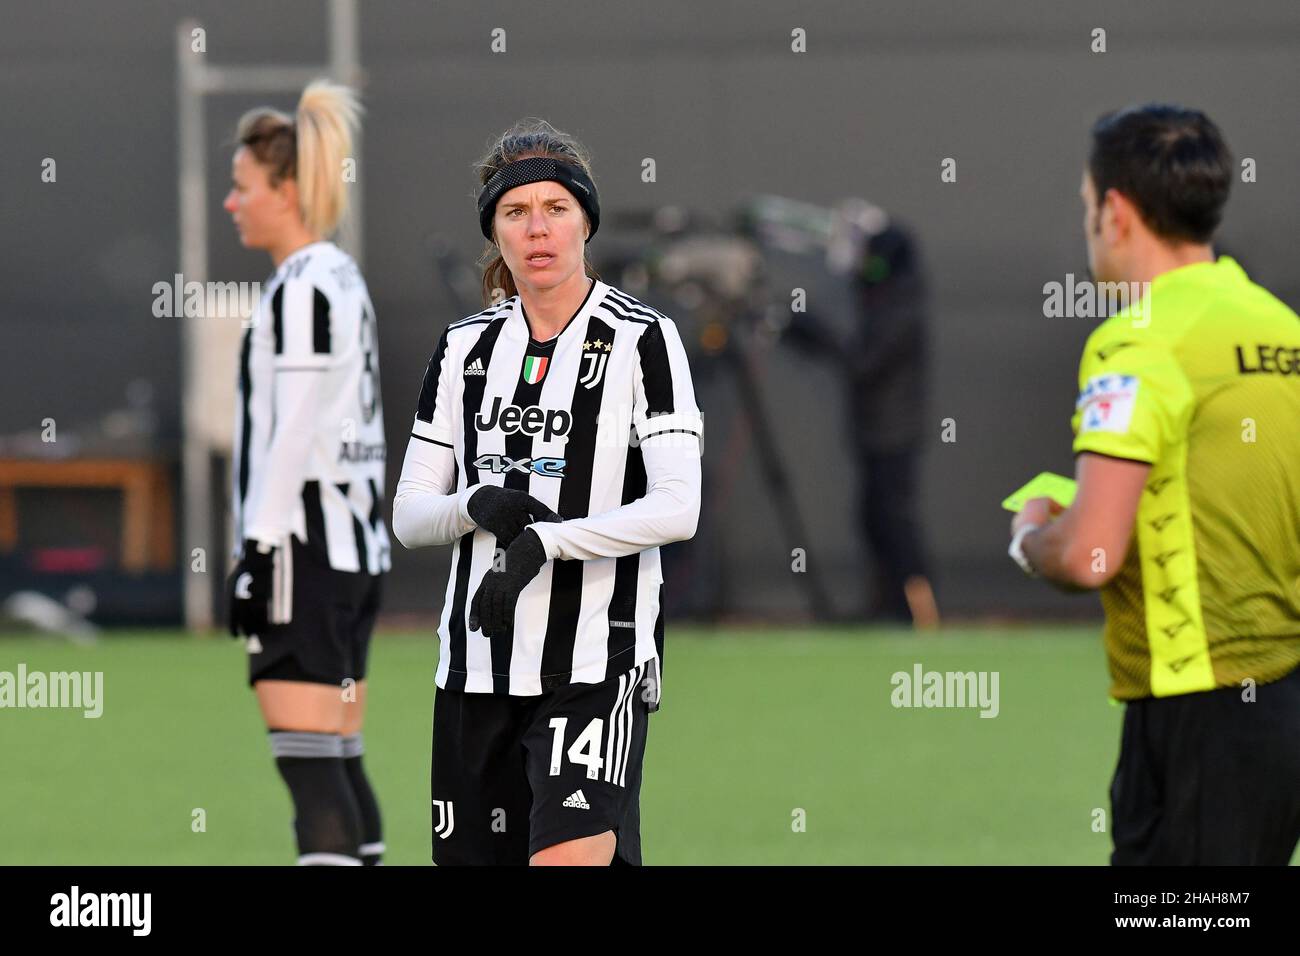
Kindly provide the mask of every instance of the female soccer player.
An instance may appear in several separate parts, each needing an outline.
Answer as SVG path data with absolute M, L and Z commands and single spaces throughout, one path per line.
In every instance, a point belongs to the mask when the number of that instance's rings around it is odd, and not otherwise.
M 427 370 L 394 504 L 393 532 L 407 548 L 455 543 L 440 625 L 431 777 L 435 863 L 640 864 L 639 793 L 648 714 L 659 707 L 663 633 L 659 545 L 693 537 L 699 513 L 701 419 L 681 338 L 671 320 L 591 274 L 584 248 L 599 226 L 599 204 L 585 149 L 543 121 L 520 123 L 500 137 L 480 163 L 479 227 L 489 242 L 482 290 L 490 307 L 443 330 Z
M 268 109 L 255 109 L 240 120 L 232 168 L 233 186 L 224 202 L 245 247 L 268 251 L 275 267 L 241 347 L 234 469 L 234 515 L 237 564 L 230 580 L 230 632 L 248 637 L 249 673 L 270 737 L 272 752 L 294 802 L 300 865 L 378 864 L 383 850 L 378 806 L 361 764 L 368 648 L 390 550 L 382 515 L 385 449 L 380 398 L 375 316 L 364 281 L 353 259 L 328 240 L 347 210 L 345 171 L 360 110 L 351 89 L 319 81 L 305 89 L 293 117 Z

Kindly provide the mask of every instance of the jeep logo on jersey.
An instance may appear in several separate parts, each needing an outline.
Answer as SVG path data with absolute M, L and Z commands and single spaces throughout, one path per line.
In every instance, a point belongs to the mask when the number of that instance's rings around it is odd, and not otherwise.
M 498 427 L 505 435 L 520 432 L 529 435 L 542 435 L 544 441 L 550 441 L 553 437 L 568 435 L 573 418 L 568 411 L 560 409 L 544 409 L 539 406 L 520 407 L 512 404 L 502 408 L 503 398 L 497 395 L 485 416 L 482 412 L 475 417 L 476 426 L 479 431 L 488 431 Z
M 556 477 L 563 478 L 566 459 L 560 458 L 530 458 L 526 457 L 516 460 L 503 455 L 489 453 L 478 456 L 472 464 L 479 469 L 486 469 L 495 474 L 505 473 L 516 471 L 525 474 L 534 473 L 543 477 Z

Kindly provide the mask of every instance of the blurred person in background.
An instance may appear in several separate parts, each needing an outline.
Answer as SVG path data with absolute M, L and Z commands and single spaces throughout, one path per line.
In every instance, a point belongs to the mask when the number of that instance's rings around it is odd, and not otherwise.
M 830 358 L 846 383 L 850 447 L 859 469 L 859 521 L 874 569 L 868 614 L 873 620 L 911 622 L 919 629 L 934 628 L 939 622 L 919 511 L 920 462 L 924 444 L 923 427 L 927 390 L 928 354 L 926 289 L 915 241 L 904 227 L 891 222 L 868 235 L 851 282 L 856 309 L 852 332 L 845 337 L 813 312 L 794 313 L 786 337 L 791 344 L 809 353 Z
M 275 268 L 242 341 L 233 467 L 235 566 L 229 585 L 229 632 L 247 637 L 249 675 L 269 734 L 271 751 L 293 799 L 299 865 L 379 864 L 383 850 L 379 806 L 362 766 L 367 658 L 390 551 L 383 515 L 385 451 L 375 315 L 365 282 L 354 260 L 329 240 L 347 212 L 347 186 L 343 172 L 359 122 L 360 107 L 352 90 L 319 80 L 306 87 L 293 117 L 264 107 L 245 114 L 238 124 L 231 189 L 224 202 L 245 247 L 267 251 Z

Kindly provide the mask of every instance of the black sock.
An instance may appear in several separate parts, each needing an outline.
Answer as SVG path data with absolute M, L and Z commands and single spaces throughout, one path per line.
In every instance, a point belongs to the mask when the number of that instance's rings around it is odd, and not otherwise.
M 385 847 L 382 840 L 381 816 L 378 803 L 362 765 L 364 747 L 362 735 L 358 734 L 342 737 L 343 751 L 343 763 L 359 809 L 361 826 L 360 854 L 363 864 L 369 866 L 380 864 Z
M 277 766 L 290 791 L 295 809 L 294 827 L 297 839 L 300 865 L 360 865 L 360 812 L 342 759 L 342 743 L 339 735 L 271 730 L 270 739 Z

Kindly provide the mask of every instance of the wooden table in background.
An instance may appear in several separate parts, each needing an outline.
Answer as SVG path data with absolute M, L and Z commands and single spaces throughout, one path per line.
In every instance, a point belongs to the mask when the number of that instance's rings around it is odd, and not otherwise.
M 172 569 L 174 561 L 174 522 L 170 468 L 165 464 L 144 460 L 86 459 L 60 460 L 0 459 L 0 552 L 12 553 L 18 545 L 18 517 L 15 491 L 20 487 L 41 488 L 115 488 L 122 492 L 122 536 L 121 569 L 131 572 Z

